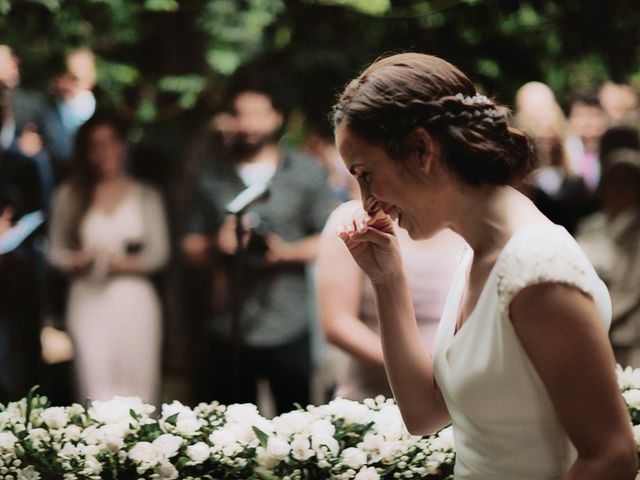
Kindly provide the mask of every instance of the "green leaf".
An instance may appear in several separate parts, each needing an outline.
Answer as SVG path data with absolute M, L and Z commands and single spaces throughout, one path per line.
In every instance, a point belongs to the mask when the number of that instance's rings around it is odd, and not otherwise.
M 179 10 L 179 3 L 175 0 L 145 0 L 145 8 L 150 11 L 173 12 Z
M 176 413 L 170 416 L 165 419 L 165 422 L 171 425 L 176 426 L 177 422 L 177 419 L 179 415 L 179 413 Z
M 11 1 L 9 0 L 0 0 L 0 14 L 5 15 L 9 13 L 11 9 Z
M 268 435 L 257 427 L 253 426 L 252 428 L 258 439 L 260 443 L 260 444 L 263 448 L 267 448 L 268 440 Z
M 225 75 L 230 75 L 234 73 L 241 64 L 241 59 L 236 50 L 228 49 L 212 49 L 207 54 L 207 62 L 212 68 Z
M 268 470 L 262 467 L 255 467 L 254 470 L 255 474 L 257 474 L 260 479 L 265 480 L 280 480 L 280 477 L 277 476 Z
M 133 409 L 130 409 L 129 412 L 131 417 L 135 419 L 135 420 L 139 420 L 140 419 L 140 415 L 136 413 Z

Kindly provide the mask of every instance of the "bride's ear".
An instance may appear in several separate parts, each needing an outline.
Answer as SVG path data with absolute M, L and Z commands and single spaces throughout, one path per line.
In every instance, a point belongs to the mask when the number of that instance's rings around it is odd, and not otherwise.
M 413 156 L 415 159 L 416 165 L 421 174 L 426 175 L 432 170 L 434 161 L 438 151 L 439 150 L 436 142 L 431 134 L 425 129 L 421 127 L 417 127 L 413 131 L 410 136 L 411 147 Z

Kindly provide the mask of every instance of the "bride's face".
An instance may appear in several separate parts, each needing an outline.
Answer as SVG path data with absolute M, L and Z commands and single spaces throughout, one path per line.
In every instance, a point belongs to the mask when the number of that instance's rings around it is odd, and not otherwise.
M 380 209 L 397 220 L 400 227 L 405 228 L 413 239 L 428 238 L 442 228 L 436 221 L 434 193 L 417 168 L 413 171 L 396 159 L 391 158 L 383 146 L 367 142 L 355 134 L 344 124 L 340 124 L 336 130 L 336 145 L 346 166 L 358 182 L 364 207 L 370 214 Z

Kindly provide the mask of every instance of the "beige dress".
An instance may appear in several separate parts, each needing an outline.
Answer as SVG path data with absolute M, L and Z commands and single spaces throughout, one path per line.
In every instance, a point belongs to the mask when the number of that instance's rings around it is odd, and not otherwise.
M 162 321 L 160 303 L 155 289 L 146 275 L 134 274 L 104 275 L 98 261 L 91 272 L 72 278 L 68 300 L 67 323 L 76 351 L 75 360 L 80 399 L 106 400 L 116 395 L 140 396 L 144 401 L 153 403 L 157 401 L 159 386 Z M 138 250 L 146 273 L 151 273 L 164 265 L 168 257 L 168 237 L 162 198 L 153 188 L 135 182 L 113 212 L 108 213 L 96 208 L 90 208 L 81 223 L 80 234 L 83 251 L 124 255 L 129 250 Z M 49 260 L 54 266 L 65 267 L 72 252 L 65 242 L 66 215 L 70 198 L 68 188 L 63 186 L 55 195 L 50 228 Z

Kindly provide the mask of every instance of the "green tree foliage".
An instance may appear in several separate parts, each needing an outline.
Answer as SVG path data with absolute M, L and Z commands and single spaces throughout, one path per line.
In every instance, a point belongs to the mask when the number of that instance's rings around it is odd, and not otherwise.
M 547 81 L 561 98 L 574 91 L 592 88 L 603 79 L 627 80 L 639 78 L 640 13 L 633 0 L 435 0 L 423 1 L 401 0 L 0 0 L 0 42 L 12 45 L 22 59 L 25 86 L 43 89 L 60 67 L 60 56 L 74 47 L 87 46 L 97 52 L 100 102 L 118 108 L 123 115 L 144 125 L 189 121 L 199 122 L 221 103 L 224 84 L 238 68 L 253 63 L 265 69 L 278 71 L 292 103 L 321 123 L 334 97 L 343 84 L 369 62 L 384 53 L 415 50 L 438 54 L 460 66 L 486 91 L 509 104 L 517 87 L 528 80 Z

